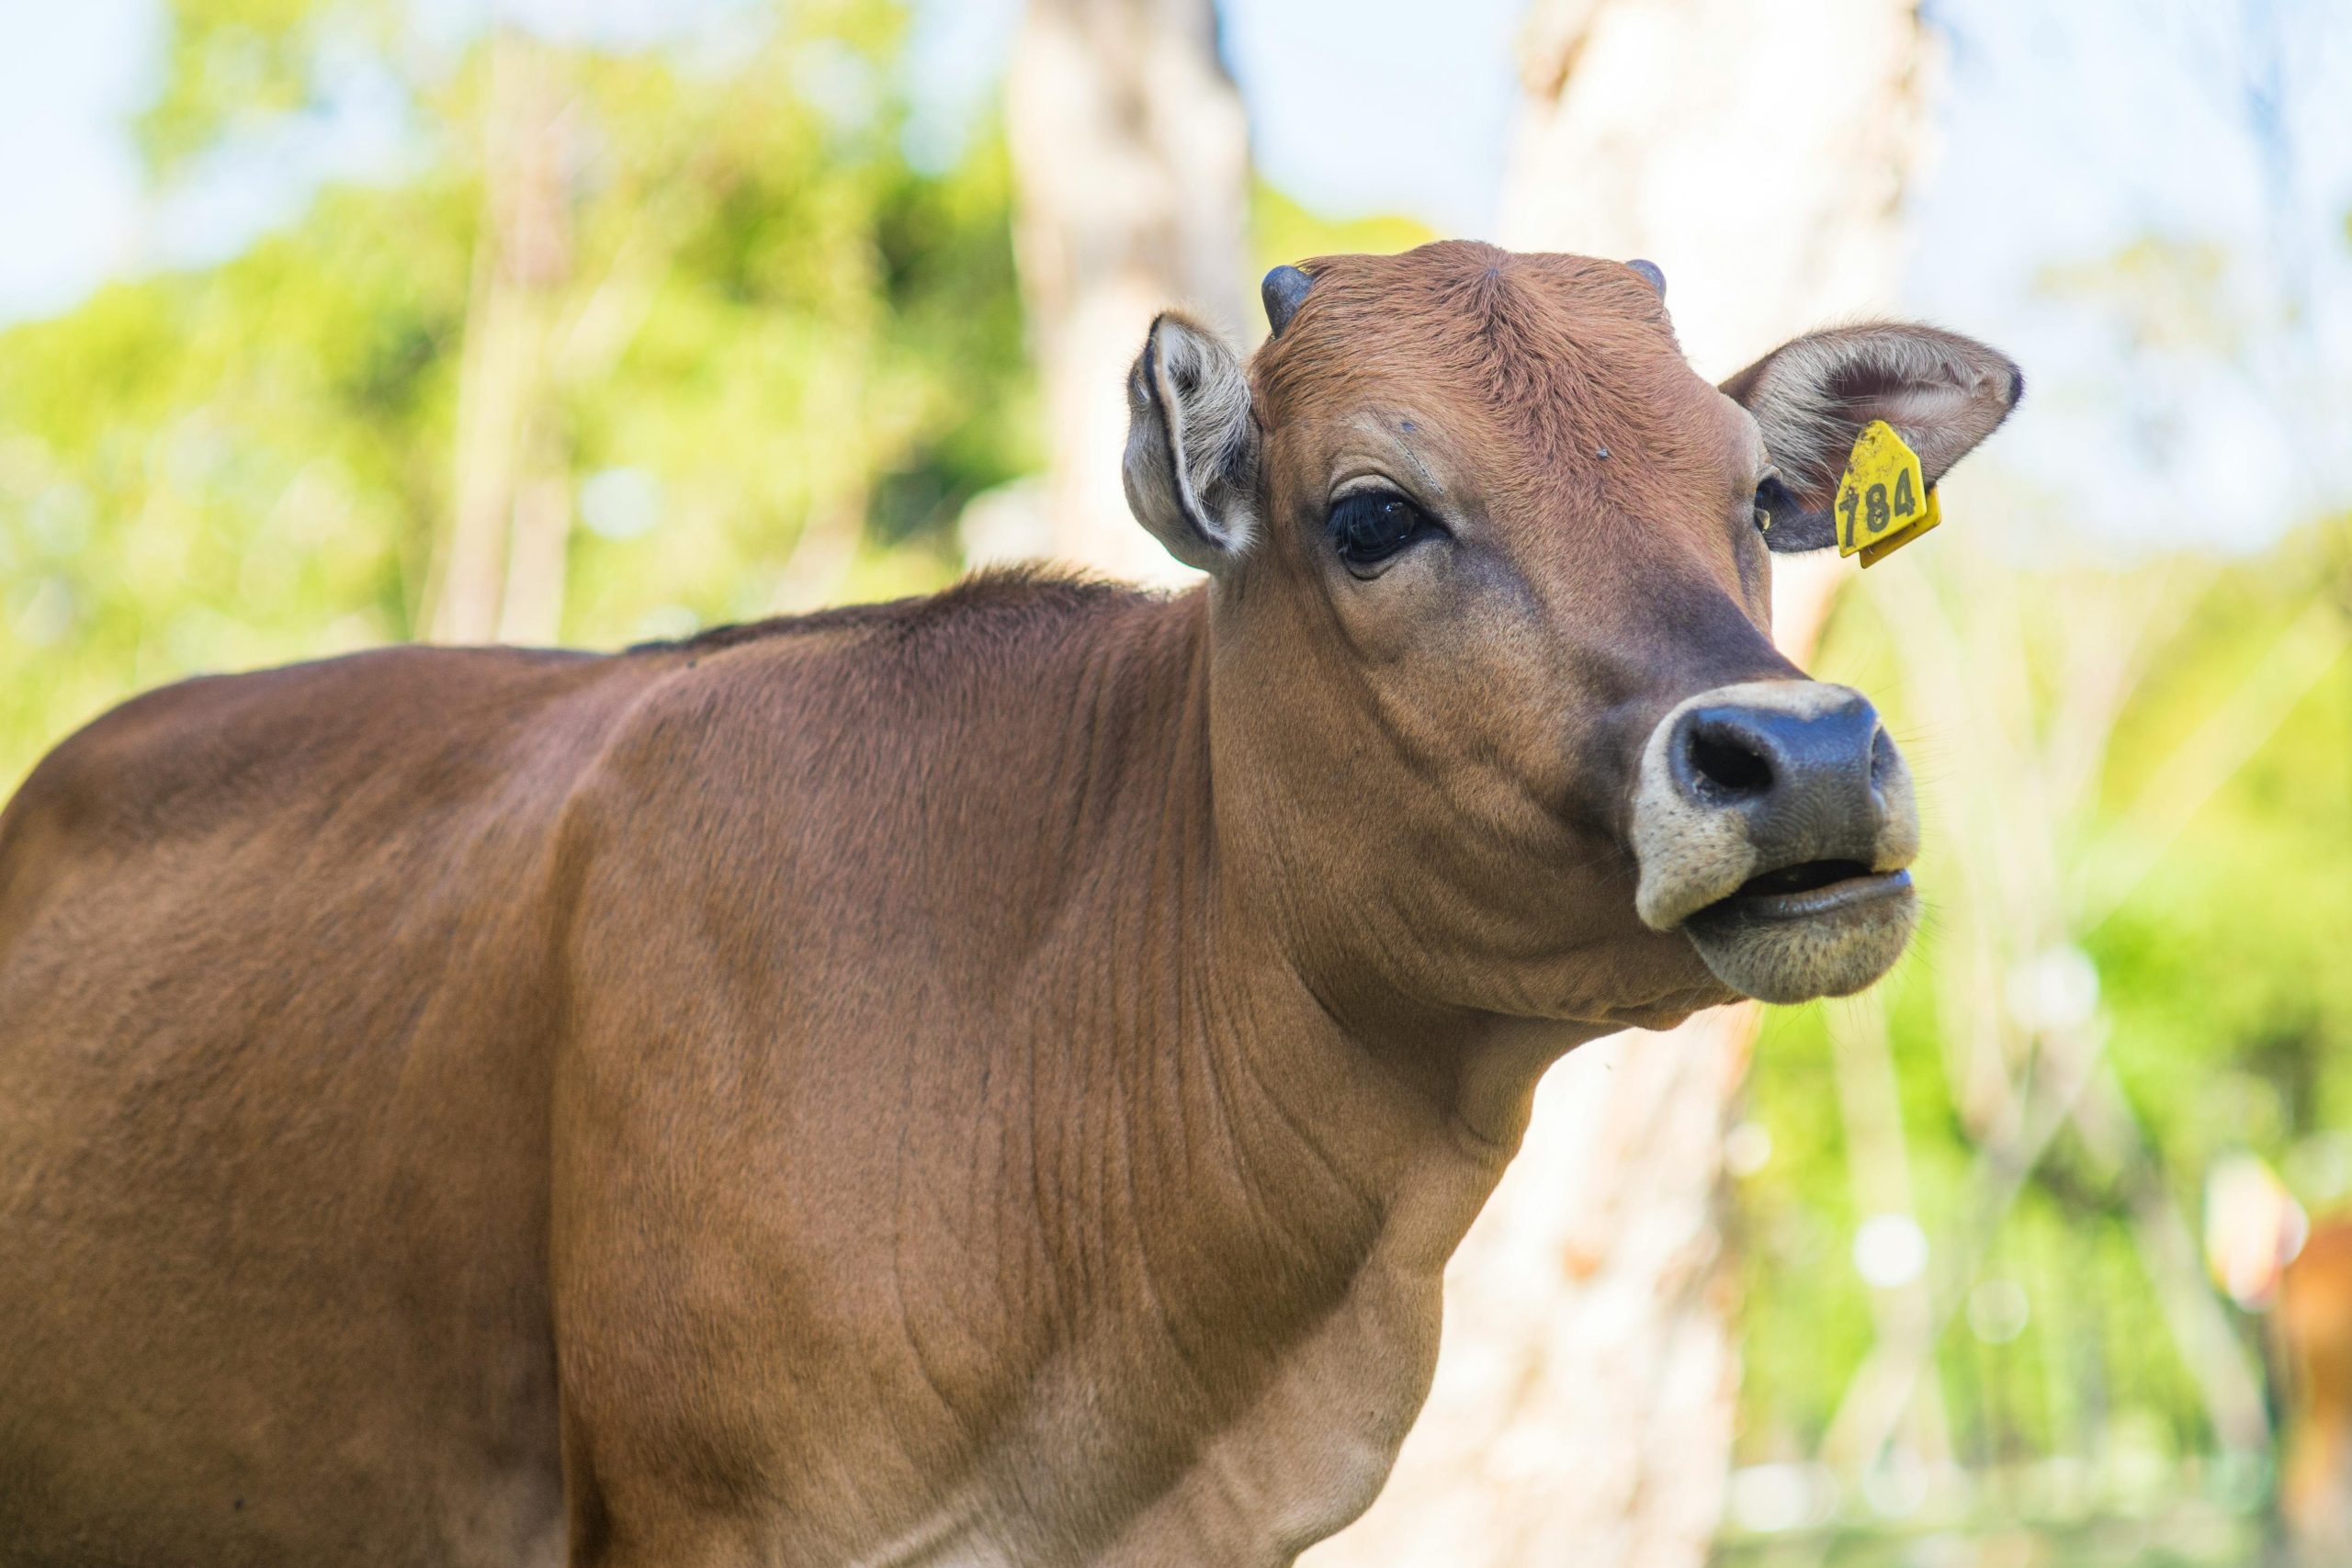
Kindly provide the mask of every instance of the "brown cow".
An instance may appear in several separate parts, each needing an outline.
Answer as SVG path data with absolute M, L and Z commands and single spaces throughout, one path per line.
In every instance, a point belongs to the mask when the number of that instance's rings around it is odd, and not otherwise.
M 2298 1563 L 2315 1568 L 2352 1562 L 2352 1218 L 2337 1215 L 2320 1222 L 2282 1271 L 2270 1325 L 2283 1405 L 2278 1505 Z
M 2008 412 L 2019 378 L 1990 349 L 1925 328 L 1878 325 L 1801 338 L 1716 390 L 1686 367 L 1648 275 L 1614 263 L 1452 243 L 1277 270 L 1266 292 L 1277 333 L 1248 366 L 1180 316 L 1155 323 L 1133 379 L 1128 490 L 1141 521 L 1212 581 L 1171 598 L 1024 575 L 605 656 L 408 649 L 181 685 L 130 702 L 63 744 L 0 818 L 0 1551 L 6 1563 L 1278 1564 L 1357 1515 L 1376 1492 L 1431 1377 L 1443 1263 L 1512 1154 L 1542 1068 L 1579 1041 L 1732 998 L 1849 992 L 1883 974 L 1908 936 L 1916 824 L 1903 763 L 1859 694 L 1808 682 L 1767 640 L 1768 547 L 1818 547 L 1844 449 L 1863 420 L 1890 418 L 1939 476 Z

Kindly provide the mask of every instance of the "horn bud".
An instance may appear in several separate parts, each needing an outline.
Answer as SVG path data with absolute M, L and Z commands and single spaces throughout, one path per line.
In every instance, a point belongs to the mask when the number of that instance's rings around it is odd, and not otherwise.
M 1270 270 L 1261 282 L 1261 299 L 1272 335 L 1279 337 L 1307 294 L 1313 283 L 1312 276 L 1296 266 L 1282 265 Z

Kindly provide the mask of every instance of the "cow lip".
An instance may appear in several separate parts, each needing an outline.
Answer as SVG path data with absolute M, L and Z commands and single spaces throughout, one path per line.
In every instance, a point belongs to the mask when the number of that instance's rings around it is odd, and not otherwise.
M 1700 925 L 1751 921 L 1784 922 L 1814 919 L 1908 893 L 1913 884 L 1907 869 L 1873 873 L 1858 863 L 1817 862 L 1758 875 L 1733 894 L 1698 910 L 1689 919 Z
M 1787 1004 L 1855 993 L 1883 976 L 1907 945 L 1917 920 L 1917 899 L 1907 871 L 1873 872 L 1864 863 L 1850 862 L 1817 862 L 1765 874 L 1688 918 L 1682 929 L 1710 971 L 1734 992 L 1766 1002 Z

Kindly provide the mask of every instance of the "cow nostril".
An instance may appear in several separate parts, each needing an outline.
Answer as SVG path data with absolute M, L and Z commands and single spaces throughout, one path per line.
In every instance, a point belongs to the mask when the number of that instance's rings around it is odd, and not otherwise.
M 1691 735 L 1688 752 L 1691 767 L 1700 778 L 1725 795 L 1739 797 L 1757 795 L 1768 791 L 1775 781 L 1771 766 L 1765 758 L 1729 737 L 1699 729 Z
M 1870 757 L 1870 776 L 1873 788 L 1883 787 L 1890 771 L 1896 764 L 1897 755 L 1894 741 L 1885 728 L 1881 726 L 1873 735 Z

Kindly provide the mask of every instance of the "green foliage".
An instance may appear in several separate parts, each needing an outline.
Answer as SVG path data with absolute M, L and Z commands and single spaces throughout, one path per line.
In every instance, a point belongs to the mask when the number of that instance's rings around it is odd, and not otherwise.
M 814 522 L 864 539 L 839 592 L 898 592 L 938 584 L 956 569 L 950 525 L 964 498 L 1034 466 L 1037 445 L 1009 239 L 1009 179 L 1001 144 L 987 140 L 946 175 L 918 174 L 901 154 L 896 6 L 797 7 L 723 69 L 661 52 L 551 54 L 568 102 L 570 256 L 548 331 L 560 468 L 584 502 L 571 541 L 565 639 L 603 645 L 771 611 L 790 554 Z M 133 691 L 198 671 L 266 664 L 416 634 L 450 507 L 461 364 L 476 286 L 489 39 L 453 68 L 409 80 L 426 123 L 413 170 L 395 183 L 327 189 L 300 220 L 220 265 L 111 286 L 67 315 L 0 333 L 0 780 L 12 781 L 68 728 Z M 311 104 L 322 29 L 361 37 L 373 13 L 290 0 L 179 0 L 169 85 L 145 126 L 160 177 L 254 127 L 266 106 Z M 600 478 L 639 501 L 635 515 L 591 507 Z M 378 63 L 398 68 L 415 52 L 394 40 Z
M 2161 560 L 2124 574 L 2002 572 L 2028 683 L 2006 694 L 1995 660 L 1966 670 L 1962 684 L 2026 747 L 2066 742 L 2067 630 L 2112 604 L 2162 604 L 2134 630 L 2144 640 L 2083 809 L 2058 819 L 2052 837 L 2076 908 L 2048 911 L 2096 967 L 2105 1057 L 2147 1143 L 2160 1183 L 2193 1228 L 2200 1216 L 2205 1174 L 2219 1157 L 2251 1152 L 2280 1168 L 2315 1214 L 2352 1201 L 2340 1139 L 2352 1108 L 2352 968 L 2342 956 L 2352 917 L 2352 654 L 2346 654 L 2345 528 L 2332 522 L 2239 565 Z M 2202 1397 L 2152 1285 L 2122 1168 L 2071 1131 L 2059 1134 L 1987 1244 L 1979 1276 L 2019 1286 L 2030 1310 L 2012 1338 L 1959 1304 L 1935 1341 L 1936 1393 L 1957 1462 L 1994 1474 L 2058 1456 L 2083 1468 L 2074 1512 L 2179 1500 L 2132 1495 L 2152 1476 L 2191 1474 L 2214 1450 Z M 1855 1188 L 1833 1025 L 1848 1003 L 1775 1012 L 1754 1055 L 1747 1115 L 1770 1135 L 1770 1159 L 1734 1184 L 1744 1280 L 1743 1462 L 1804 1460 L 1815 1453 L 1874 1338 L 1883 1298 L 1860 1278 L 1849 1254 L 1858 1223 L 1891 1195 Z M 1916 1210 L 1944 1266 L 1974 1230 L 1969 1184 L 1985 1134 L 1964 1115 L 1956 993 L 1982 1020 L 2003 1016 L 2014 974 L 1973 969 L 1980 921 L 2004 918 L 1961 868 L 2037 852 L 2022 792 L 2006 829 L 1955 842 L 1969 817 L 1941 773 L 1978 777 L 1938 752 L 1970 738 L 1934 732 L 1902 672 L 1924 657 L 1917 630 L 1864 600 L 1839 615 L 1820 667 L 1878 695 L 1919 771 L 1930 843 L 1921 883 L 1931 909 L 1920 942 L 1882 993 Z M 2233 731 L 2245 749 L 2156 832 L 2149 803 L 2203 763 Z M 2242 1481 L 2209 1470 L 2214 1496 L 2245 1504 Z M 2257 1361 L 2260 1317 L 2229 1309 Z M 2025 952 L 2048 937 L 2007 932 Z
M 1254 294 L 1258 276 L 1273 266 L 1296 263 L 1319 255 L 1349 254 L 1390 254 L 1408 250 L 1439 237 L 1418 220 L 1396 216 L 1374 216 L 1333 220 L 1314 212 L 1261 181 L 1252 188 L 1251 246 L 1257 269 L 1250 283 Z
M 250 131 L 280 116 L 319 108 L 323 101 L 325 57 L 335 41 L 382 43 L 395 34 L 396 0 L 171 0 L 166 7 L 171 40 L 161 92 L 137 122 L 138 141 L 154 169 L 168 175 L 240 130 Z
M 2110 982 L 2120 1070 L 2172 1152 L 2193 1167 L 2240 1147 L 2284 1163 L 2299 1140 L 2352 1125 L 2352 966 L 2344 956 L 2352 903 L 2352 658 L 2339 658 L 2165 854 L 2162 875 L 2150 875 L 2096 934 L 2092 947 Z M 2296 540 L 2272 557 L 2222 574 L 2149 673 L 2143 700 L 2127 711 L 2115 737 L 2109 803 L 2122 808 L 2182 742 L 2181 719 L 2227 707 L 2250 682 L 2263 680 L 2266 652 L 2310 605 L 2343 616 L 2339 527 Z M 2343 1190 L 2304 1192 L 2316 1206 L 2342 1201 Z

